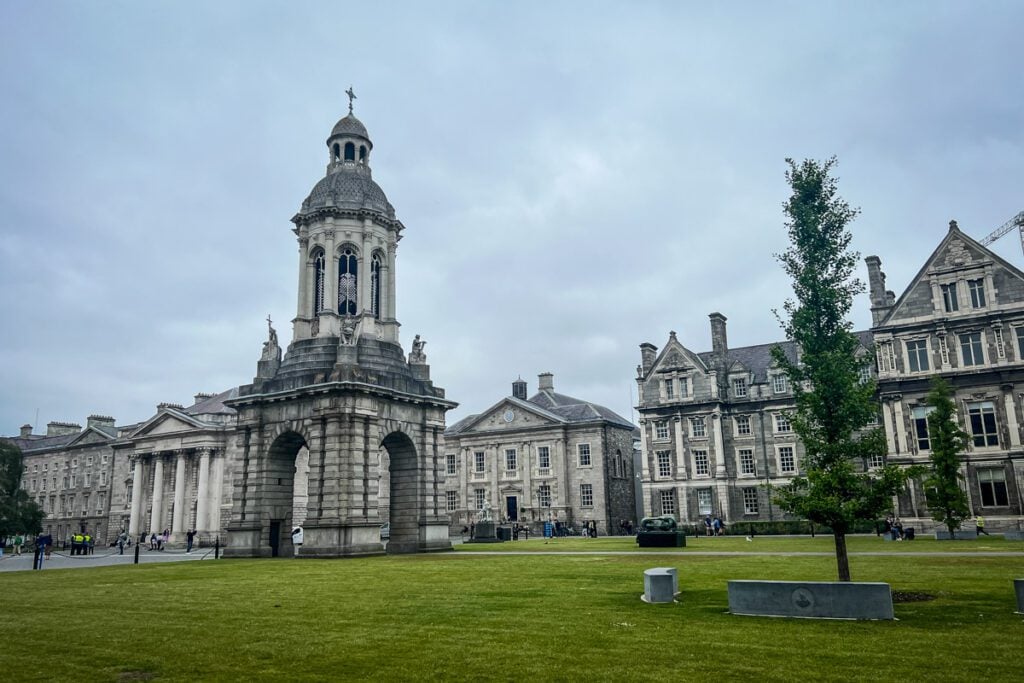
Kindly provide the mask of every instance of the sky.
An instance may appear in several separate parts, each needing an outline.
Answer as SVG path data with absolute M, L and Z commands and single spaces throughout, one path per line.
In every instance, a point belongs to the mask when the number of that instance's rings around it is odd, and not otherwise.
M 161 401 L 190 404 L 196 392 L 216 392 L 253 381 L 270 313 L 285 344 L 296 308 L 297 248 L 290 219 L 326 169 L 326 135 L 347 110 L 346 88 L 356 91 L 355 111 L 374 141 L 372 171 L 406 227 L 397 255 L 397 311 L 404 347 L 421 334 L 434 382 L 461 405 L 447 415 L 449 424 L 498 403 L 521 375 L 535 392 L 538 372 L 552 372 L 557 391 L 607 406 L 633 420 L 639 343 L 665 344 L 672 329 L 692 351 L 710 350 L 709 312 L 727 315 L 730 347 L 767 343 L 783 338 L 775 315 L 792 291 L 774 255 L 784 250 L 785 158 L 838 158 L 839 193 L 862 212 L 851 226 L 854 250 L 880 257 L 891 289 L 901 293 L 955 219 L 966 233 L 981 239 L 1024 209 L 1024 83 L 1019 40 L 1024 4 L 1017 2 L 386 2 L 3 2 L 0 14 L 0 435 L 105 413 L 124 425 L 148 419 Z M 1020 268 L 1024 262 L 1016 232 L 996 242 L 993 249 Z M 867 298 L 859 296 L 852 316 L 858 330 L 870 326 Z

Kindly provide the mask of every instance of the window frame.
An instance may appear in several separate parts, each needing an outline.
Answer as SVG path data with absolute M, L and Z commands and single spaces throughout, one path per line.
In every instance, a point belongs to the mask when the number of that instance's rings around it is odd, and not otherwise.
M 789 444 L 784 444 L 776 447 L 779 472 L 780 475 L 794 475 L 799 473 L 799 466 L 798 466 L 796 449 L 795 445 Z M 784 465 L 784 455 L 791 459 L 792 464 L 790 469 L 786 469 Z
M 702 416 L 696 417 L 689 417 L 690 427 L 690 437 L 693 439 L 707 439 L 707 429 L 706 418 Z
M 742 477 L 757 477 L 757 471 L 755 454 L 753 448 L 742 448 L 737 450 L 737 467 L 738 475 Z M 745 466 L 744 456 L 749 456 L 749 468 Z
M 930 345 L 927 339 L 913 339 L 904 341 L 904 348 L 907 360 L 907 373 L 923 373 L 931 371 L 930 364 Z
M 747 380 L 744 376 L 739 378 L 733 378 L 732 382 L 734 398 L 744 398 L 748 397 L 748 387 Z
M 458 492 L 453 490 L 447 490 L 446 493 L 446 512 L 453 512 L 458 510 Z
M 958 333 L 957 336 L 959 343 L 961 366 L 965 368 L 970 367 L 984 366 L 986 364 L 985 349 L 984 350 L 985 342 L 982 331 L 971 331 Z M 966 348 L 970 348 L 971 362 L 968 362 Z M 969 341 L 965 342 L 965 338 L 969 338 Z
M 445 454 L 446 462 L 446 476 L 453 476 L 457 474 L 457 458 L 456 454 L 450 453 Z
M 661 508 L 661 514 L 677 516 L 677 510 L 675 491 L 672 489 L 663 489 L 659 491 Z
M 772 375 L 772 379 L 773 395 L 789 393 L 789 385 L 788 376 L 782 373 Z
M 999 448 L 999 427 L 995 407 L 995 401 L 967 401 L 966 409 L 969 432 L 972 439 L 973 448 Z M 986 416 L 990 416 L 991 425 L 986 424 Z M 980 431 L 975 428 L 980 426 Z
M 985 308 L 987 301 L 985 287 L 985 277 L 981 278 L 966 280 L 969 297 L 972 309 L 978 309 Z
M 782 413 L 773 413 L 773 428 L 775 434 L 792 434 L 792 424 L 788 417 Z
M 665 441 L 670 439 L 670 433 L 669 422 L 666 420 L 661 420 L 659 421 L 655 421 L 654 428 L 655 441 Z
M 538 462 L 538 470 L 550 470 L 551 466 L 551 461 L 550 446 L 537 446 Z M 547 465 L 543 464 L 546 459 Z
M 514 472 L 518 471 L 518 454 L 516 448 L 504 448 L 505 462 L 505 472 Z
M 750 415 L 738 415 L 734 417 L 734 424 L 737 437 L 747 437 L 753 435 L 751 423 L 750 419 Z
M 694 477 L 710 477 L 710 457 L 707 449 L 692 449 Z M 702 465 L 704 470 L 701 473 Z
M 580 483 L 580 503 L 582 508 L 590 508 L 594 507 L 594 499 L 593 484 L 588 482 Z
M 477 474 L 486 473 L 486 451 L 474 451 L 474 473 Z
M 943 310 L 948 313 L 959 312 L 959 306 L 957 288 L 957 284 L 955 281 L 951 283 L 940 284 L 940 294 L 942 298 L 943 306 Z
M 979 499 L 981 507 L 1009 507 L 1009 492 L 1007 486 L 1005 469 L 997 467 L 986 467 L 976 469 L 979 489 Z M 997 472 L 999 476 L 998 480 L 994 476 Z M 985 484 L 989 484 L 986 492 Z
M 745 487 L 741 488 L 744 507 L 744 515 L 754 515 L 759 514 L 759 497 L 757 487 Z
M 577 444 L 577 461 L 578 467 L 592 467 L 593 460 L 589 442 Z
M 655 453 L 655 461 L 659 478 L 660 477 L 667 478 L 672 476 L 671 456 L 672 452 L 669 450 L 660 450 Z

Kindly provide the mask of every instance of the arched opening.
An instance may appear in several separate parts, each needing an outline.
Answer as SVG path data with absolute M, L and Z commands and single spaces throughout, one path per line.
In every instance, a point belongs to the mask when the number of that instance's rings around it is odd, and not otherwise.
M 324 303 L 325 268 L 325 258 L 324 251 L 318 248 L 313 254 L 314 283 L 313 294 L 313 312 L 314 316 L 318 315 L 322 312 Z
M 308 468 L 308 449 L 304 438 L 296 432 L 290 431 L 279 435 L 270 446 L 263 477 L 263 498 L 266 504 L 267 517 L 264 521 L 263 543 L 269 546 L 269 556 L 274 557 L 289 557 L 295 554 L 291 534 L 298 524 L 305 521 L 305 505 L 307 498 Z
M 359 159 L 360 163 L 365 163 L 367 154 L 367 149 L 365 145 L 361 145 L 359 149 Z
M 339 274 L 338 289 L 338 312 L 342 315 L 357 315 L 358 287 L 358 259 L 354 250 L 350 247 L 346 247 L 342 251 L 339 258 L 338 270 Z
M 381 296 L 380 283 L 381 259 L 380 255 L 375 253 L 372 258 L 371 263 L 371 305 L 373 317 L 380 319 L 380 300 Z
M 382 444 L 386 452 L 381 455 L 380 512 L 382 520 L 386 517 L 390 533 L 386 549 L 389 554 L 418 552 L 420 546 L 418 491 L 419 472 L 415 446 L 408 436 L 400 432 L 393 432 L 385 438 Z
M 351 142 L 346 142 L 344 148 L 344 161 L 355 161 L 355 145 Z
M 336 142 L 333 147 L 332 161 L 340 161 L 341 155 L 340 145 Z

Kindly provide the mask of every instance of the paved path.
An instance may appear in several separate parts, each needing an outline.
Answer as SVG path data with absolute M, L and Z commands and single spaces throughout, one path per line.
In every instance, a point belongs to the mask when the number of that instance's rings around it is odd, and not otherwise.
M 787 551 L 615 551 L 467 551 L 454 553 L 441 553 L 437 555 L 464 557 L 479 555 L 492 556 L 506 555 L 527 556 L 560 555 L 599 556 L 603 555 L 622 556 L 730 556 L 835 557 L 835 552 Z M 1001 552 L 995 551 L 929 552 L 896 552 L 867 551 L 847 553 L 852 557 L 862 556 L 885 557 L 942 557 L 946 558 L 961 557 L 1024 557 L 1024 552 L 1013 551 Z
M 84 556 L 71 556 L 67 551 L 53 551 L 50 560 L 45 560 L 43 570 L 77 568 L 120 565 L 126 565 L 134 563 L 134 547 L 123 555 L 113 552 L 106 551 Z M 166 562 L 195 561 L 214 558 L 213 548 L 201 548 L 189 553 L 179 550 L 155 551 L 141 550 L 139 562 L 145 564 Z M 25 552 L 20 556 L 14 556 L 5 549 L 4 555 L 0 558 L 0 573 L 12 571 L 32 571 L 33 552 Z

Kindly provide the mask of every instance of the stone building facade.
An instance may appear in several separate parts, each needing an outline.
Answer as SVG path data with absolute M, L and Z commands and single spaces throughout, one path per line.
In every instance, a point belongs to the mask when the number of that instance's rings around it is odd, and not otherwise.
M 538 392 L 528 399 L 527 382 L 518 379 L 512 386 L 512 393 L 481 413 L 464 418 L 445 431 L 444 492 L 446 509 L 454 532 L 475 521 L 486 499 L 499 520 L 529 525 L 537 531 L 545 520 L 554 519 L 577 528 L 584 522 L 595 521 L 601 534 L 617 534 L 621 520 L 636 522 L 633 457 L 633 424 L 607 408 L 555 392 L 553 374 L 539 374 Z

